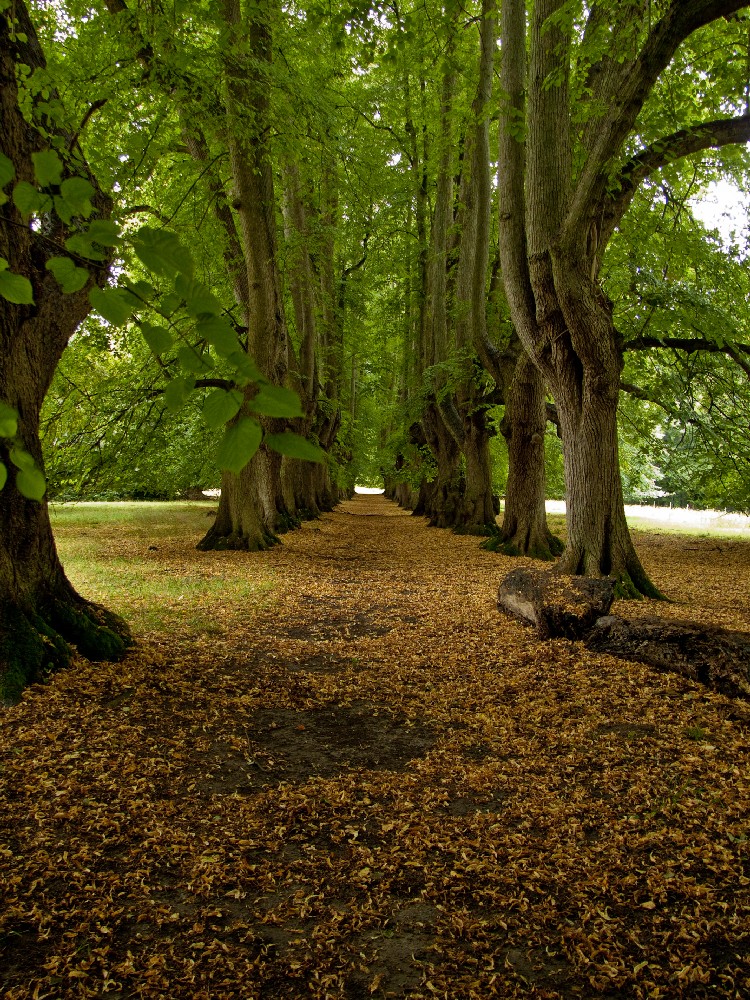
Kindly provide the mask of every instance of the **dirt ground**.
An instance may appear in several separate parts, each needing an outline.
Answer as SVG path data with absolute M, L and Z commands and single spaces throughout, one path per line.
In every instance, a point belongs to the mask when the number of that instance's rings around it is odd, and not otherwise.
M 153 558 L 220 574 L 228 561 L 274 577 L 274 596 L 242 625 L 197 639 L 175 632 L 145 635 L 123 665 L 78 664 L 0 715 L 0 995 L 8 1000 L 112 996 L 202 1000 L 397 999 L 750 997 L 750 708 L 673 675 L 593 654 L 565 640 L 543 642 L 495 609 L 496 585 L 517 562 L 479 549 L 476 539 L 435 530 L 378 496 L 359 496 L 260 555 L 197 553 L 194 538 L 161 539 Z M 636 537 L 643 562 L 673 604 L 620 603 L 617 614 L 665 614 L 750 631 L 750 542 L 649 533 Z

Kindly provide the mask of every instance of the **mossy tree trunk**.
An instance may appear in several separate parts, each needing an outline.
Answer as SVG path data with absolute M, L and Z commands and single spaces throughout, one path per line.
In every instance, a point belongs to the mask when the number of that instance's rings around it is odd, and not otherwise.
M 122 655 L 131 638 L 123 620 L 80 596 L 67 579 L 57 554 L 46 501 L 27 500 L 16 487 L 16 472 L 10 459 L 10 442 L 0 438 L 0 458 L 9 470 L 8 480 L 0 493 L 0 700 L 15 701 L 26 684 L 41 679 L 70 661 L 73 643 L 89 659 L 116 659 Z M 17 305 L 0 298 L 0 399 L 19 413 L 17 442 L 43 469 L 39 430 L 40 410 L 58 363 L 71 336 L 90 310 L 88 294 L 95 282 L 104 284 L 108 267 L 101 265 L 80 291 L 66 295 L 45 265 L 51 257 L 58 256 L 65 239 L 75 231 L 51 213 L 45 219 L 45 230 L 36 229 L 23 219 L 11 200 L 0 208 L 0 256 L 9 262 L 10 271 L 28 278 L 33 289 L 34 305 Z M 21 0 L 0 16 L 0 151 L 13 162 L 17 181 L 35 182 L 32 155 L 50 148 L 49 140 L 29 122 L 19 107 L 16 71 L 19 63 L 40 70 L 46 63 L 32 23 Z M 64 164 L 64 176 L 82 175 L 97 187 L 76 143 Z M 97 189 L 94 212 L 100 219 L 109 215 L 110 203 Z

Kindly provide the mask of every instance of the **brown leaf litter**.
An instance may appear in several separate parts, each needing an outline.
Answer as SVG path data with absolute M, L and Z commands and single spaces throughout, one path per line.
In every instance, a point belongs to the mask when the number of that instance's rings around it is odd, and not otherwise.
M 214 598 L 213 628 L 198 636 L 174 628 L 146 635 L 122 665 L 80 663 L 0 716 L 0 991 L 7 1000 L 112 996 L 204 1000 L 411 998 L 740 998 L 750 995 L 750 709 L 681 678 L 591 653 L 569 640 L 542 641 L 494 608 L 498 582 L 517 562 L 479 549 L 476 539 L 433 529 L 379 497 L 359 497 L 284 539 L 284 546 L 262 554 L 197 553 L 194 537 L 162 538 L 154 555 L 168 571 L 272 581 L 260 607 L 231 607 Z M 675 605 L 620 605 L 619 614 L 667 614 L 750 631 L 750 544 L 648 534 L 636 540 L 646 567 Z M 105 542 L 116 558 L 117 537 Z

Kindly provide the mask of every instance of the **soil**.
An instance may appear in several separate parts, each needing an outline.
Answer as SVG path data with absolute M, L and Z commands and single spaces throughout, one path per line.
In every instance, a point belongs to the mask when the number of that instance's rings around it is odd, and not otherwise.
M 111 996 L 205 1000 L 411 998 L 740 998 L 750 995 L 750 708 L 680 677 L 592 653 L 570 640 L 543 641 L 494 607 L 498 583 L 519 561 L 480 550 L 476 539 L 430 528 L 378 496 L 364 496 L 285 537 L 283 546 L 261 554 L 193 552 L 193 538 L 160 538 L 156 557 L 170 567 L 220 575 L 228 566 L 274 578 L 273 596 L 224 631 L 219 626 L 200 638 L 178 631 L 148 634 L 122 665 L 77 663 L 0 716 L 0 994 L 9 1000 Z M 642 561 L 673 604 L 615 602 L 615 614 L 675 616 L 750 631 L 750 542 L 649 534 L 636 537 Z

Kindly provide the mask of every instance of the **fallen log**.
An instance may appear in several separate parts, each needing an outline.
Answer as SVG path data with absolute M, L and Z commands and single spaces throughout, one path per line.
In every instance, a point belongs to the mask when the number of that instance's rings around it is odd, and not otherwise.
M 750 634 L 687 622 L 670 620 L 656 617 L 630 620 L 613 615 L 599 618 L 585 640 L 586 647 L 594 652 L 607 653 L 622 659 L 641 662 L 663 671 L 675 672 L 732 697 L 750 698 Z
M 536 627 L 540 638 L 557 638 L 580 639 L 589 632 L 597 620 L 609 611 L 614 596 L 615 580 L 611 578 L 596 578 L 563 575 L 553 570 L 544 570 L 533 567 L 518 567 L 506 575 L 499 587 L 497 600 L 499 608 L 508 614 Z

